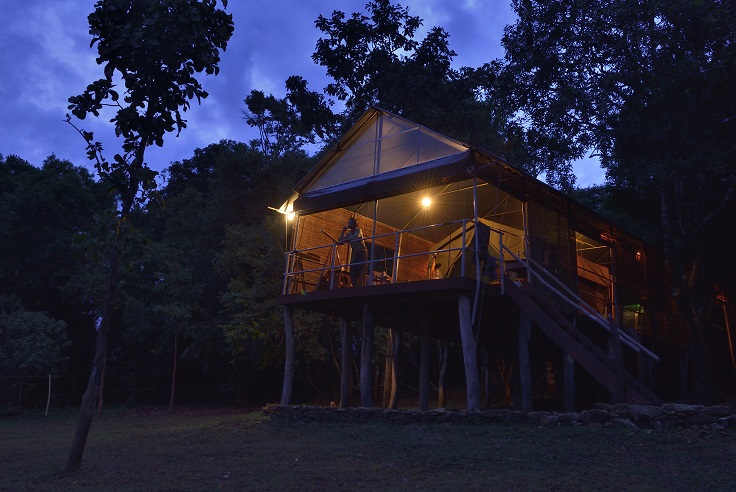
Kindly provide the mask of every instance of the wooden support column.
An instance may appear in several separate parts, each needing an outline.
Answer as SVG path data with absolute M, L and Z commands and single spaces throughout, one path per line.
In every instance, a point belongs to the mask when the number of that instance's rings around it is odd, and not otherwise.
M 563 377 L 564 395 L 563 408 L 565 412 L 573 412 L 575 409 L 575 362 L 572 356 L 566 352 L 563 355 Z
M 519 369 L 521 393 L 521 402 L 522 410 L 527 411 L 531 411 L 533 407 L 532 390 L 532 382 L 530 362 L 529 345 L 531 326 L 531 319 L 528 313 L 522 309 L 520 313 L 519 325 L 518 342 Z
M 350 386 L 350 376 L 352 352 L 352 343 L 351 324 L 349 320 L 342 318 L 340 320 L 341 346 L 341 370 L 340 393 L 340 408 L 349 408 Z
M 446 392 L 445 385 L 449 347 L 449 343 L 445 340 L 439 340 L 438 343 L 439 373 L 438 378 L 438 408 L 446 408 Z
M 609 323 L 611 330 L 611 343 L 615 365 L 616 373 L 616 381 L 614 390 L 612 395 L 613 399 L 613 403 L 623 403 L 625 399 L 625 386 L 623 354 L 621 341 L 619 337 L 619 333 L 617 321 L 613 319 L 609 319 Z
M 390 398 L 388 407 L 391 409 L 398 409 L 399 393 L 399 355 L 401 343 L 401 335 L 399 331 L 395 329 L 390 329 L 389 331 L 392 344 L 391 345 L 392 352 L 391 353 L 391 387 Z
M 459 319 L 461 340 L 463 351 L 466 381 L 467 407 L 468 410 L 478 410 L 480 407 L 480 388 L 477 361 L 476 348 L 476 342 L 473 333 L 471 319 L 471 310 L 472 302 L 468 295 L 463 294 L 459 297 L 458 306 Z
M 372 390 L 371 386 L 372 370 L 372 358 L 374 338 L 374 326 L 372 314 L 369 305 L 365 304 L 363 309 L 362 330 L 361 358 L 360 371 L 360 389 L 361 407 L 372 407 Z
M 292 392 L 295 367 L 295 351 L 294 328 L 293 313 L 291 308 L 285 305 L 283 310 L 284 316 L 285 338 L 285 360 L 284 379 L 282 388 L 281 405 L 289 405 L 291 401 Z
M 425 320 L 422 325 L 421 330 L 421 348 L 420 365 L 419 388 L 419 411 L 427 411 L 429 407 L 430 374 L 431 352 L 431 345 L 428 331 Z

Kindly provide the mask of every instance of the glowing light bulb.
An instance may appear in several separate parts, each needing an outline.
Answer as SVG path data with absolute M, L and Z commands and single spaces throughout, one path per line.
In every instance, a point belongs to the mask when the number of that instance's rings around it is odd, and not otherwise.
M 431 204 L 431 200 L 429 197 L 425 197 L 421 199 L 421 204 L 423 208 L 429 208 Z

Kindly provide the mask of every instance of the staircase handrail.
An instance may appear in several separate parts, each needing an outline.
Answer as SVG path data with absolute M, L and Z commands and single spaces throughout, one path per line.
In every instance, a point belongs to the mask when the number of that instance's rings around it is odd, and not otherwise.
M 580 309 L 583 313 L 608 332 L 611 333 L 611 328 L 607 320 L 575 293 L 566 285 L 548 271 L 542 265 L 530 258 L 523 259 L 514 253 L 504 245 L 502 245 L 503 249 L 511 255 L 516 260 L 523 264 L 526 268 L 534 273 L 535 280 L 540 282 L 573 308 Z M 659 362 L 659 357 L 625 332 L 619 331 L 619 338 L 628 346 L 634 350 L 643 352 L 655 360 Z M 565 291 L 570 297 L 565 295 L 539 275 L 540 271 L 544 273 Z M 530 268 L 531 264 L 536 268 Z

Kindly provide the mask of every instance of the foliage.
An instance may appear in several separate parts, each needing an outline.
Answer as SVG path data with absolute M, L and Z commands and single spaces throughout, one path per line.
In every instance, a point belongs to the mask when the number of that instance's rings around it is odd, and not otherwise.
M 177 130 L 177 136 L 187 124 L 181 113 L 190 108 L 190 101 L 195 98 L 199 102 L 208 95 L 194 74 L 204 72 L 209 76 L 219 73 L 220 50 L 224 50 L 233 31 L 232 16 L 218 9 L 216 0 L 168 0 L 164 2 L 132 2 L 128 0 L 99 0 L 89 17 L 91 46 L 97 45 L 97 63 L 104 66 L 104 78 L 91 83 L 81 95 L 69 98 L 69 109 L 76 118 L 83 119 L 90 114 L 98 117 L 104 105 L 116 108 L 115 116 L 109 121 L 115 125 L 116 135 L 123 137 L 122 154 L 116 154 L 110 163 L 103 154 L 102 144 L 95 141 L 92 132 L 81 132 L 88 145 L 88 157 L 93 160 L 100 177 L 109 182 L 126 202 L 133 201 L 141 187 L 145 195 L 156 187 L 155 174 L 144 162 L 144 150 L 151 145 L 163 146 L 164 134 Z M 117 71 L 125 88 L 121 97 L 114 82 Z
M 705 401 L 710 379 L 707 352 L 711 344 L 707 305 L 714 296 L 714 281 L 734 292 L 727 265 L 734 266 L 728 243 L 715 239 L 736 226 L 733 210 L 736 197 L 735 148 L 733 137 L 736 133 L 736 96 L 731 88 L 736 82 L 736 11 L 729 2 L 689 0 L 668 1 L 580 2 L 517 0 L 513 4 L 520 20 L 505 31 L 506 63 L 503 74 L 509 101 L 520 109 L 520 124 L 538 129 L 539 138 L 530 144 L 542 155 L 564 164 L 590 150 L 600 155 L 613 191 L 630 199 L 627 217 L 640 223 L 636 209 L 649 211 L 644 216 L 656 219 L 646 233 L 665 249 L 672 292 L 690 331 L 691 359 L 695 365 L 697 400 Z
M 26 311 L 21 308 L 18 302 L 13 303 L 7 297 L 2 299 L 2 308 L 0 312 L 0 343 L 2 347 L 0 351 L 0 366 L 4 375 L 25 376 L 33 376 L 50 374 L 58 374 L 65 368 L 68 358 L 65 350 L 69 344 L 66 335 L 66 323 L 50 318 L 47 313 Z
M 266 96 L 262 91 L 253 90 L 244 101 L 248 109 L 244 113 L 246 123 L 259 129 L 261 152 L 271 159 L 283 157 L 285 153 L 320 143 L 335 141 L 339 136 L 337 132 L 339 117 L 333 114 L 330 108 L 331 104 L 321 94 L 307 90 L 307 83 L 302 77 L 292 76 L 286 80 L 286 98 L 280 99 L 272 95 Z

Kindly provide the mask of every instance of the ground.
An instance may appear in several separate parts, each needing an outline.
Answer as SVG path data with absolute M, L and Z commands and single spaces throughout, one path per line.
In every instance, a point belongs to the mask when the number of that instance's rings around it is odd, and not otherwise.
M 251 490 L 256 491 L 333 490 L 732 490 L 736 479 L 736 429 L 717 431 L 701 428 L 657 431 L 596 426 L 543 428 L 527 425 L 399 425 L 295 423 L 273 422 L 257 409 L 187 407 L 170 413 L 165 408 L 108 409 L 93 423 L 81 468 L 69 475 L 58 472 L 65 462 L 76 421 L 76 410 L 60 411 L 44 417 L 42 412 L 0 418 L 0 464 L 0 490 Z

